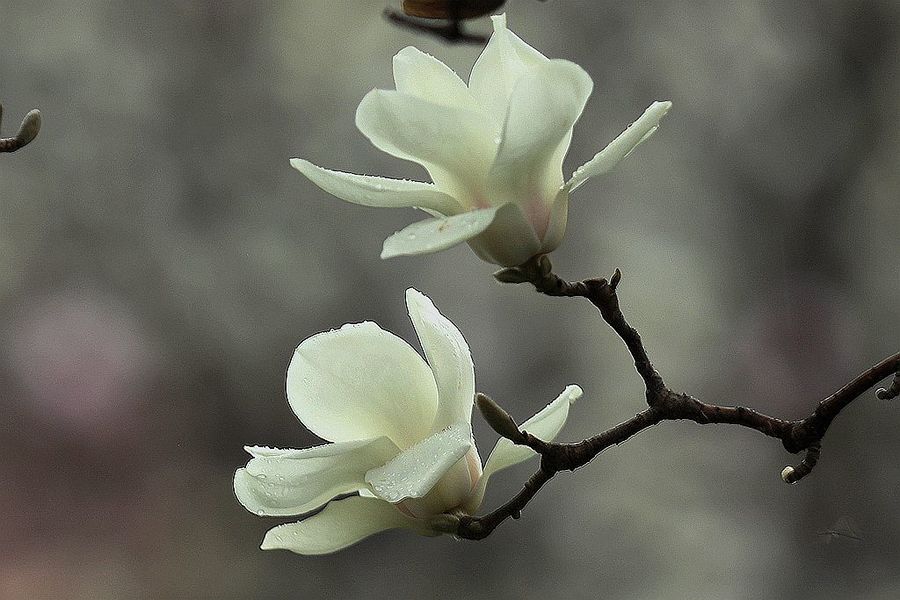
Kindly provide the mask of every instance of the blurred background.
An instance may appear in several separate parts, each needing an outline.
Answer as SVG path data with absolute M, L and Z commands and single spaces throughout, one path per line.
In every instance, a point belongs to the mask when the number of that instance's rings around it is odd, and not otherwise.
M 334 169 L 422 179 L 421 169 L 375 150 L 354 127 L 355 106 L 370 88 L 392 88 L 390 57 L 410 43 L 438 57 L 466 77 L 481 47 L 455 46 L 392 26 L 380 17 L 389 1 L 0 1 L 0 94 L 8 136 L 31 107 L 43 111 L 44 127 L 33 144 L 0 160 L 0 599 L 409 598 L 897 598 L 900 594 L 900 406 L 866 395 L 840 416 L 827 435 L 818 469 L 798 486 L 786 486 L 778 473 L 798 459 L 754 431 L 666 422 L 548 485 L 523 514 L 478 544 L 388 531 L 333 556 L 305 557 L 257 549 L 265 531 L 281 521 L 247 514 L 232 496 L 232 474 L 247 461 L 243 444 L 302 447 L 318 442 L 294 417 L 284 397 L 285 371 L 293 349 L 304 337 L 349 322 L 371 320 L 415 343 L 402 298 L 408 285 L 423 290 L 465 333 L 475 358 L 478 386 L 524 420 L 575 381 L 586 390 L 560 439 L 578 440 L 629 417 L 642 408 L 642 386 L 624 349 L 587 302 L 543 297 L 524 287 L 499 285 L 466 246 L 425 257 L 378 260 L 382 239 L 417 218 L 412 211 L 367 209 L 330 198 L 288 166 L 295 155 Z M 761 1 L 509 0 L 509 27 L 550 57 L 573 59 L 592 75 L 596 88 L 576 129 L 565 171 L 589 159 L 655 99 L 675 102 L 659 133 L 610 175 L 590 182 L 572 198 L 567 238 L 553 257 L 557 272 L 573 279 L 624 271 L 620 300 L 669 384 L 712 402 L 747 405 L 784 418 L 804 417 L 826 395 L 900 346 L 900 163 L 900 6 L 895 0 Z M 519 489 L 533 462 L 493 478 L 485 506 L 489 510 Z M 861 541 L 819 534 L 842 519 L 853 522 Z M 497 438 L 476 415 L 474 428 L 484 457 Z M 469 27 L 488 33 L 484 18 Z

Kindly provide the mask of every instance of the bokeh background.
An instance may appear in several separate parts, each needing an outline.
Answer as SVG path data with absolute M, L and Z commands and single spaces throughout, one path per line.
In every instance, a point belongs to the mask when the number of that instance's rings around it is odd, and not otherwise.
M 842 414 L 829 432 L 817 471 L 796 487 L 780 481 L 781 468 L 797 460 L 757 432 L 668 422 L 606 453 L 580 472 L 560 475 L 513 521 L 479 544 L 389 531 L 333 556 L 309 557 L 257 550 L 265 530 L 279 522 L 246 513 L 233 497 L 230 481 L 248 443 L 300 448 L 318 441 L 294 419 L 284 396 L 284 374 L 294 346 L 312 333 L 368 318 L 412 341 L 402 295 L 409 285 L 424 291 L 465 332 L 475 357 L 478 386 L 523 420 L 574 381 L 586 389 L 562 438 L 578 440 L 629 417 L 642 407 L 642 387 L 622 346 L 585 301 L 545 298 L 522 287 L 498 285 L 466 246 L 426 257 L 379 261 L 381 241 L 416 218 L 412 211 L 366 209 L 330 198 L 287 165 L 293 155 L 345 171 L 422 178 L 421 169 L 376 151 L 353 127 L 357 102 L 372 87 L 391 87 L 390 56 L 411 43 L 443 59 L 465 77 L 481 48 L 449 45 L 390 25 L 379 16 L 389 1 L 0 1 L 0 95 L 10 136 L 27 109 L 41 108 L 45 125 L 34 144 L 0 160 L 0 599 L 484 598 L 897 598 L 900 594 L 900 406 L 867 395 Z M 578 61 L 592 75 L 596 88 L 576 129 L 565 171 L 582 164 L 657 98 L 676 105 L 655 137 L 610 175 L 590 182 L 572 198 L 568 236 L 553 258 L 558 272 L 574 279 L 624 270 L 621 301 L 670 385 L 718 403 L 742 403 L 789 419 L 804 416 L 825 395 L 900 346 L 900 76 L 900 6 L 895 0 L 761 1 L 509 0 L 510 27 L 546 55 Z M 529 475 L 532 463 L 492 479 L 486 508 L 507 499 Z M 862 541 L 818 535 L 842 519 L 852 521 Z M 476 416 L 475 431 L 485 457 L 496 437 Z

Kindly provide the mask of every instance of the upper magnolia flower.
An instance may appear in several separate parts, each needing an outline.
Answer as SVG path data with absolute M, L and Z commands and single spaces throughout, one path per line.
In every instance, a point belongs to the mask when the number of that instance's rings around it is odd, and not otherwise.
M 593 176 L 607 172 L 654 132 L 672 103 L 655 101 L 639 119 L 565 181 L 561 168 L 575 125 L 594 86 L 590 77 L 580 66 L 565 60 L 549 60 L 506 28 L 505 15 L 493 16 L 494 33 L 472 70 L 468 86 L 444 63 L 410 46 L 394 56 L 393 68 L 396 90 L 373 90 L 364 97 L 356 112 L 356 126 L 378 148 L 397 157 L 419 163 L 429 172 L 433 183 L 391 179 L 331 171 L 295 157 L 290 163 L 322 189 L 344 200 L 368 206 L 419 208 L 433 216 L 392 235 L 384 243 L 382 258 L 433 252 L 467 241 L 480 258 L 499 265 L 516 267 L 535 255 L 550 252 L 559 245 L 565 232 L 569 194 Z
M 461 332 L 422 294 L 410 288 L 406 296 L 408 310 L 428 363 L 403 340 L 369 322 L 353 324 L 306 339 L 296 350 L 287 374 L 287 397 L 294 412 L 313 433 L 333 443 L 300 450 L 247 447 L 252 459 L 234 474 L 234 491 L 243 506 L 259 515 L 276 516 L 299 515 L 327 505 L 322 511 L 306 519 L 270 529 L 262 544 L 262 549 L 286 549 L 303 554 L 322 554 L 339 550 L 383 529 L 407 528 L 427 536 L 447 532 L 447 513 L 470 514 L 480 507 L 488 478 L 499 470 L 526 460 L 535 453 L 504 438 L 496 445 L 483 469 L 472 435 L 471 418 L 475 387 L 472 358 Z M 568 416 L 569 405 L 583 393 L 577 386 L 568 386 L 558 398 L 521 426 L 544 440 L 554 439 Z M 355 492 L 360 495 L 332 501 L 337 496 Z

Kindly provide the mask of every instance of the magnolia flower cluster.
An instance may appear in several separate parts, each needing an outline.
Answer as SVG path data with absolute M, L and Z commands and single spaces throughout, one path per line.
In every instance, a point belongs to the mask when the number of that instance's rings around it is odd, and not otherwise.
M 454 515 L 473 513 L 480 506 L 488 480 L 495 472 L 528 459 L 534 451 L 501 438 L 483 467 L 472 436 L 471 419 L 475 388 L 474 369 L 468 345 L 459 330 L 422 294 L 410 288 L 406 295 L 408 312 L 428 362 L 403 340 L 368 321 L 309 337 L 296 350 L 287 373 L 287 394 L 291 408 L 309 430 L 331 443 L 301 450 L 247 447 L 251 460 L 234 475 L 234 491 L 245 508 L 262 516 L 302 515 L 328 504 L 323 511 L 298 522 L 277 526 L 266 533 L 262 549 L 285 549 L 304 554 L 321 554 L 336 551 L 384 529 L 405 528 L 427 536 L 451 532 Z M 554 439 L 566 420 L 570 404 L 583 393 L 577 386 L 570 386 L 556 399 L 522 426 L 542 439 Z M 359 495 L 332 501 L 335 497 L 351 493 Z
M 369 322 L 349 325 L 305 339 L 296 350 L 287 373 L 287 398 L 295 414 L 308 429 L 330 443 L 300 450 L 247 447 L 252 459 L 234 474 L 234 491 L 245 508 L 261 516 L 313 515 L 269 530 L 262 544 L 263 549 L 283 548 L 306 555 L 333 552 L 384 529 L 405 528 L 427 536 L 453 532 L 460 515 L 471 515 L 480 507 L 488 480 L 495 472 L 528 459 L 534 451 L 501 438 L 483 466 L 472 436 L 471 419 L 475 390 L 474 369 L 468 345 L 459 330 L 422 294 L 410 288 L 405 299 L 427 362 L 409 344 Z M 608 171 L 655 131 L 671 103 L 655 102 L 616 139 L 564 181 L 561 167 L 576 123 L 592 90 L 592 79 L 575 63 L 547 58 L 506 29 L 505 16 L 493 17 L 494 34 L 474 66 L 467 85 L 442 62 L 409 46 L 393 58 L 395 90 L 372 90 L 359 104 L 355 124 L 380 150 L 424 166 L 433 181 L 428 183 L 351 174 L 324 169 L 302 159 L 292 159 L 293 166 L 326 191 L 342 199 L 367 206 L 419 208 L 431 216 L 387 238 L 381 257 L 435 252 L 466 241 L 482 260 L 511 267 L 557 248 L 565 232 L 569 195 L 591 177 Z M 570 404 L 582 395 L 579 387 L 571 386 L 521 427 L 541 439 L 553 440 L 566 422 Z
M 483 261 L 511 267 L 558 248 L 566 229 L 569 195 L 593 176 L 607 172 L 654 132 L 672 103 L 655 101 L 632 125 L 565 181 L 561 167 L 576 123 L 594 86 L 589 74 L 569 60 L 550 60 L 507 29 L 504 15 L 493 17 L 494 33 L 472 69 L 468 85 L 440 61 L 410 46 L 400 51 L 392 62 L 396 90 L 373 90 L 364 97 L 356 112 L 356 126 L 377 148 L 396 157 L 418 163 L 429 172 L 431 183 L 359 175 L 324 169 L 298 157 L 290 163 L 323 190 L 347 201 L 373 207 L 417 207 L 432 216 L 391 235 L 383 244 L 382 258 L 436 252 L 466 241 Z

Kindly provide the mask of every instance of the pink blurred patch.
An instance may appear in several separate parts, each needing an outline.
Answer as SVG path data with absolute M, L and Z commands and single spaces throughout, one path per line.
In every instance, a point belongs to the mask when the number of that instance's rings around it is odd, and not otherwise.
M 70 289 L 38 299 L 23 310 L 13 324 L 8 360 L 10 369 L 26 393 L 27 399 L 38 416 L 66 429 L 85 434 L 97 434 L 121 421 L 132 413 L 141 394 L 135 389 L 156 370 L 155 354 L 134 313 L 116 299 L 91 291 Z

